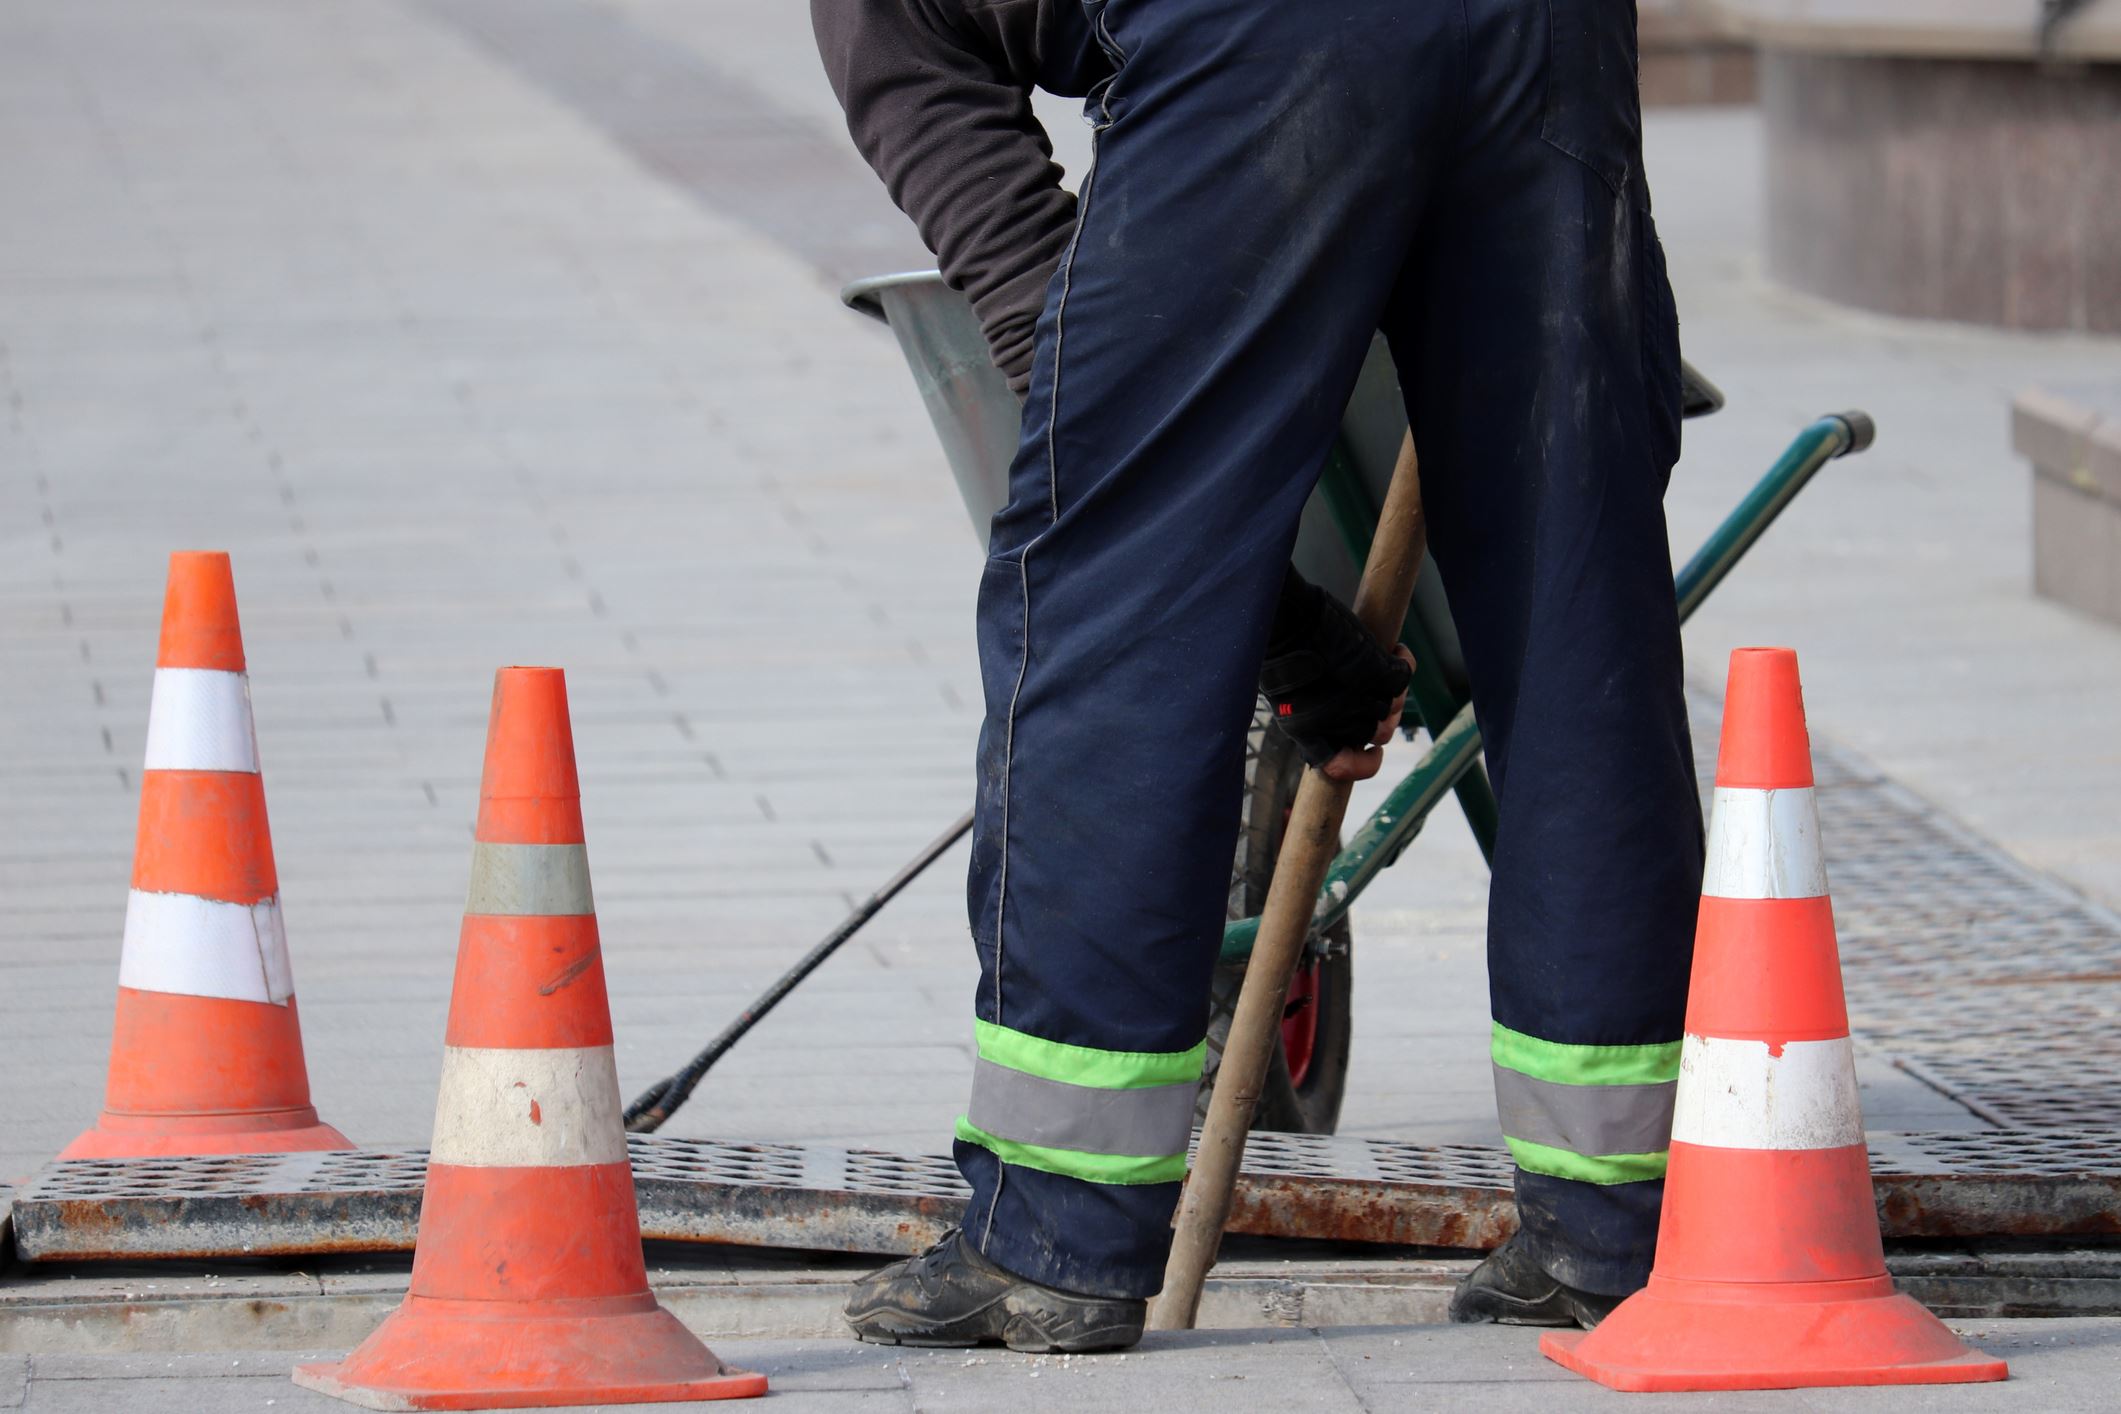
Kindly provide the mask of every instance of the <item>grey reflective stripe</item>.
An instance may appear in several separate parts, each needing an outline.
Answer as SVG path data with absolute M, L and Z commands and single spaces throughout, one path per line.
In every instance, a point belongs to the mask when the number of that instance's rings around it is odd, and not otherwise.
M 1505 1136 L 1585 1156 L 1655 1154 L 1669 1148 L 1676 1082 L 1620 1085 L 1573 1085 L 1542 1080 L 1496 1065 L 1494 1074 L 1499 1116 Z
M 1074 1085 L 1046 1079 L 981 1059 L 976 1061 L 968 1118 L 981 1131 L 1019 1143 L 1109 1155 L 1158 1157 L 1184 1154 L 1190 1140 L 1198 1081 L 1123 1090 Z
M 474 844 L 469 892 L 465 911 L 469 914 L 515 916 L 586 915 L 594 912 L 585 844 L 548 845 L 478 842 Z

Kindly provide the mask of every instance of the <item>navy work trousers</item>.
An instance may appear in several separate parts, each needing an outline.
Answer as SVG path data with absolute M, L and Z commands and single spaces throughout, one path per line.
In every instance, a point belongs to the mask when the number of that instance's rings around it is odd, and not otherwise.
M 1606 1081 L 1601 1058 L 1678 1050 L 1702 856 L 1662 495 L 1679 448 L 1678 328 L 1641 168 L 1633 5 L 1616 0 L 1339 0 L 1086 0 L 1085 15 L 1118 71 L 1089 101 L 1097 158 L 1083 185 L 1079 233 L 1048 294 L 1009 502 L 994 520 L 977 615 L 986 706 L 968 903 L 982 971 L 975 1008 L 1020 1106 L 1057 1092 L 1038 1066 L 1145 1064 L 1113 1085 L 1154 1087 L 1203 1035 L 1224 914 L 1257 674 L 1294 533 L 1374 330 L 1389 336 L 1420 458 L 1434 556 L 1450 593 L 1499 806 L 1488 951 L 1497 1035 Z M 1178 1186 L 1164 1166 L 1101 1182 L 960 1123 L 957 1159 L 974 1190 L 966 1232 L 993 1261 L 1035 1280 L 1085 1292 L 1142 1297 L 1159 1287 Z M 1591 1291 L 1627 1291 L 1645 1279 L 1662 1188 L 1656 1085 L 1639 1085 L 1628 1166 L 1600 1169 L 1524 1156 L 1603 1151 L 1563 1114 L 1525 1122 L 1517 1189 L 1525 1230 L 1551 1273 Z M 1169 1125 L 1173 1104 L 1108 1091 L 1135 1129 Z M 1042 1132 L 1066 1153 L 1069 1132 L 1096 1130 L 1095 1106 Z M 1568 1090 L 1529 1078 L 1504 1112 Z

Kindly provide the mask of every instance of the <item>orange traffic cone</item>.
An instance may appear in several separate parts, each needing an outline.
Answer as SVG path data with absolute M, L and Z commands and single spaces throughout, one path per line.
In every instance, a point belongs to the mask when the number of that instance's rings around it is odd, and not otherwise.
M 2006 1378 L 2006 1364 L 1966 1347 L 1924 1307 L 1896 1291 L 1884 1265 L 1815 806 L 1809 744 L 1794 651 L 1740 649 L 1732 656 L 1659 1242 L 1650 1282 L 1591 1332 L 1549 1333 L 1540 1345 L 1548 1357 L 1609 1387 L 1634 1391 L 1710 1390 L 1991 1381 Z
M 311 1102 L 280 906 L 229 557 L 222 552 L 178 552 L 171 559 L 150 712 L 131 891 L 128 902 L 105 1108 L 96 1125 L 62 1151 L 60 1159 L 352 1149 L 340 1132 L 320 1122 Z
M 496 675 L 468 898 L 456 962 L 437 1112 L 409 1295 L 385 1323 L 342 1362 L 297 1367 L 296 1383 L 375 1409 L 457 1409 L 717 1399 L 763 1394 L 765 1377 L 729 1368 L 658 1303 L 647 1283 L 612 1048 L 612 1032 L 591 893 L 564 677 L 556 668 L 505 668 Z

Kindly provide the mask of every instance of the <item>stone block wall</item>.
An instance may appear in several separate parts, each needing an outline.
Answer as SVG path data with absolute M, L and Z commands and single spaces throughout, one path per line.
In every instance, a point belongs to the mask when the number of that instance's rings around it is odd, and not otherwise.
M 2024 60 L 1869 56 L 1770 48 L 1762 54 L 1762 100 L 1768 137 L 1768 254 L 1771 273 L 1799 288 L 1881 312 L 2025 328 L 2121 333 L 2121 62 L 2052 66 Z
M 2087 388 L 2064 391 L 2031 390 L 2017 398 L 2013 411 L 2013 446 L 2032 466 L 2034 587 L 2037 593 L 2121 626 L 2121 388 Z
M 1644 107 L 1752 103 L 1757 97 L 1756 53 L 1751 43 L 1731 37 L 1691 0 L 1638 0 L 1640 80 Z

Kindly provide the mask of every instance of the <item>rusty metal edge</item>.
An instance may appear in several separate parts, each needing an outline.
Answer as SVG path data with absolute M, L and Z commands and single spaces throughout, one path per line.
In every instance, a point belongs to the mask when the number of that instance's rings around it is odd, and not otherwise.
M 1487 1251 L 1499 1245 L 1516 1229 L 1514 1198 L 1509 1190 L 1452 1185 L 1413 1185 L 1380 1181 L 1251 1174 L 1238 1178 L 1226 1232 L 1249 1235 Z
M 39 1198 L 33 1185 L 13 1198 L 13 1224 L 18 1255 L 31 1262 L 395 1252 L 410 1250 L 416 1239 L 420 1196 L 415 1190 L 386 1188 L 320 1193 L 181 1194 L 117 1199 Z M 650 1177 L 637 1182 L 641 1232 L 649 1240 L 893 1255 L 919 1251 L 959 1220 L 966 1200 L 956 1195 L 868 1192 Z M 1241 1234 L 1386 1245 L 1482 1250 L 1497 1246 L 1516 1226 L 1513 1201 L 1507 1188 L 1253 1173 L 1240 1178 L 1228 1231 Z M 1873 1178 L 1883 1235 L 1888 1239 L 2107 1238 L 2121 1236 L 2121 1176 L 1888 1173 Z
M 15 1217 L 17 1254 L 29 1262 L 98 1260 L 122 1258 L 195 1259 L 252 1256 L 382 1253 L 411 1251 L 416 1236 L 421 1193 L 371 1190 L 355 1193 L 179 1194 L 153 1198 L 94 1199 L 17 1199 Z
M 960 1222 L 968 1200 L 961 1196 L 854 1193 L 843 1191 L 644 1179 L 635 1184 L 643 1239 L 852 1253 L 907 1254 L 923 1250 Z
M 1890 1174 L 1873 1178 L 1883 1234 L 1889 1240 L 1944 1238 L 2095 1238 L 2121 1236 L 2121 1176 L 2000 1174 L 1936 1176 Z

